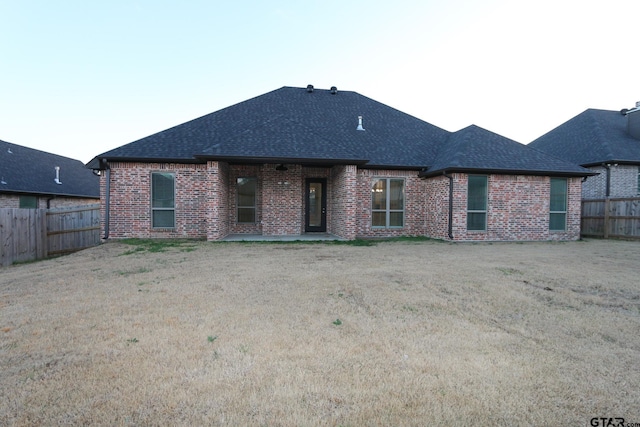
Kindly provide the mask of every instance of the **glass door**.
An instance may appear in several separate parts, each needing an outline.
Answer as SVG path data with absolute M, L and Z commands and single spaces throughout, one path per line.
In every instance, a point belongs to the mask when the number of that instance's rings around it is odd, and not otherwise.
M 326 232 L 326 179 L 311 178 L 306 180 L 306 207 L 305 230 L 307 232 Z

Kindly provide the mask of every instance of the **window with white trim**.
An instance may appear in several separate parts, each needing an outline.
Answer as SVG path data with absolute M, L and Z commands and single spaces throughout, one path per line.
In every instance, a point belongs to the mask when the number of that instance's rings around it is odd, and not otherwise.
M 386 178 L 378 178 L 373 181 L 372 190 L 372 228 L 402 228 L 404 225 L 405 202 L 404 201 L 404 189 L 405 183 L 404 179 Z
M 152 228 L 175 228 L 175 174 L 162 172 L 153 172 L 151 175 L 152 181 L 151 190 L 152 200 L 151 204 L 152 216 Z

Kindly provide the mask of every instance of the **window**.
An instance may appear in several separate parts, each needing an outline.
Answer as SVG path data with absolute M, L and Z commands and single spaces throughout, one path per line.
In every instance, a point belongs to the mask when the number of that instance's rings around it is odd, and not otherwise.
M 549 229 L 552 231 L 566 231 L 567 200 L 567 180 L 563 178 L 551 178 L 550 193 L 550 212 Z
M 171 228 L 175 227 L 175 175 L 172 173 L 166 173 L 154 172 L 152 175 L 152 228 Z
M 38 201 L 36 196 L 20 196 L 19 199 L 19 208 L 32 209 L 36 209 L 38 206 Z
M 475 175 L 469 175 L 468 180 L 467 211 L 467 230 L 472 231 L 486 231 L 487 217 L 487 212 L 488 180 L 487 176 Z
M 400 228 L 404 226 L 404 179 L 381 178 L 374 180 L 372 188 L 372 227 L 383 228 Z
M 256 223 L 256 198 L 257 178 L 237 178 L 237 223 Z

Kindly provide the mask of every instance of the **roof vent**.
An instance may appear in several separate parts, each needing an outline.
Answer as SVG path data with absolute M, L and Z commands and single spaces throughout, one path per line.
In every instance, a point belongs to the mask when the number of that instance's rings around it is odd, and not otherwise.
M 337 93 L 337 88 L 336 86 L 332 86 L 330 89 L 332 95 L 338 94 Z
M 362 116 L 358 116 L 358 125 L 356 129 L 356 130 L 361 131 L 365 131 L 365 129 L 363 127 L 363 118 Z
M 306 90 L 308 93 L 312 93 L 314 90 L 314 86 L 310 84 L 308 85 L 307 86 Z
M 55 167 L 56 174 L 56 178 L 54 180 L 55 183 L 59 185 L 62 184 L 62 183 L 59 178 L 59 175 L 60 167 L 58 166 Z

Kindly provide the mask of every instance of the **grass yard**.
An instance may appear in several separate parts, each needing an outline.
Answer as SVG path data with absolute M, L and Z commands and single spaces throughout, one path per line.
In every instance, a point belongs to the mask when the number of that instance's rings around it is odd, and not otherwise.
M 112 242 L 65 257 L 0 269 L 0 426 L 76 424 L 125 425 L 407 426 L 414 425 L 588 425 L 593 417 L 624 417 L 627 423 L 640 421 L 640 242 L 594 240 L 568 243 L 460 244 L 411 240 L 363 246 L 328 243 L 234 243 L 174 242 L 163 244 Z

